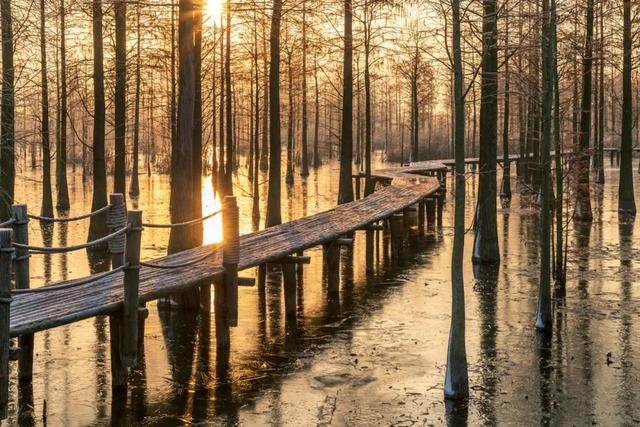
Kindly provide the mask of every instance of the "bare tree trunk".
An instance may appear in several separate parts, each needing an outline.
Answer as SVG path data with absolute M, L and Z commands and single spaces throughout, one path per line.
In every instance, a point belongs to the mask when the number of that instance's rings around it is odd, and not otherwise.
M 225 56 L 224 58 L 225 34 L 224 25 L 222 25 L 222 19 L 221 17 L 220 38 L 220 87 L 219 120 L 219 142 L 220 146 L 219 153 L 219 160 L 218 165 L 219 169 L 218 174 L 218 181 L 219 191 L 223 194 L 225 194 L 225 183 L 226 179 L 225 164 L 226 160 L 225 153 L 225 79 Z
M 300 174 L 303 178 L 309 175 L 308 164 L 308 110 L 307 89 L 307 52 L 308 48 L 307 43 L 307 35 L 306 0 L 302 0 L 302 6 L 303 10 L 302 15 L 302 84 L 302 121 L 301 154 L 301 167 Z
M 254 130 L 253 138 L 254 156 L 253 163 L 249 165 L 253 170 L 252 209 L 252 219 L 258 224 L 260 216 L 259 177 L 259 169 L 261 156 L 259 144 L 260 142 L 260 94 L 258 52 L 257 10 L 254 10 L 253 49 L 254 47 L 253 58 L 253 66 L 255 87 L 254 94 L 254 106 L 255 110 L 253 130 Z M 263 117 L 266 117 L 266 110 L 262 110 Z
M 231 1 L 226 2 L 227 12 L 226 40 L 225 63 L 225 79 L 226 101 L 226 143 L 227 147 L 226 154 L 225 183 L 225 195 L 233 195 L 233 185 L 232 178 L 235 167 L 234 158 L 234 128 L 231 79 Z
M 1 0 L 0 5 L 0 15 L 2 30 L 2 89 L 0 130 L 0 153 L 0 187 L 3 193 L 0 197 L 0 221 L 6 221 L 11 215 L 11 206 L 13 202 L 15 181 L 15 128 L 14 115 L 15 101 L 13 55 L 13 32 L 10 0 Z
M 93 148 L 92 152 L 93 162 L 93 183 L 92 212 L 107 205 L 107 189 L 105 159 L 105 102 L 104 87 L 103 42 L 102 26 L 103 16 L 101 0 L 93 0 L 92 5 L 93 58 L 94 113 L 93 138 Z M 106 213 L 91 217 L 88 240 L 92 241 L 107 234 Z
M 193 148 L 192 158 L 193 188 L 193 217 L 198 218 L 202 216 L 202 136 L 203 132 L 202 117 L 202 86 L 201 82 L 202 52 L 203 0 L 192 0 L 194 27 L 194 89 L 195 93 L 194 106 Z M 203 224 L 199 223 L 193 226 L 194 241 L 195 245 L 202 245 L 203 239 Z
M 114 102 L 115 106 L 114 121 L 115 143 L 115 155 L 114 160 L 115 164 L 114 177 L 114 192 L 125 194 L 126 188 L 126 81 L 127 77 L 126 14 L 127 5 L 125 0 L 114 0 L 115 24 L 115 87 Z
M 53 208 L 51 182 L 51 159 L 49 121 L 49 106 L 46 47 L 45 28 L 46 23 L 45 4 L 45 0 L 40 0 L 40 44 L 41 66 L 41 112 L 42 110 L 41 123 L 42 153 L 43 171 L 43 184 L 41 210 L 41 216 L 50 217 L 54 217 Z
M 480 138 L 480 170 L 478 198 L 481 202 L 478 207 L 478 224 L 474 243 L 472 259 L 474 263 L 483 264 L 491 264 L 500 262 L 500 257 L 497 233 L 496 189 L 497 143 L 497 113 L 498 93 L 497 27 L 496 23 L 497 19 L 496 0 L 483 0 L 484 13 L 483 20 L 484 48 L 481 81 Z
M 213 33 L 214 43 L 212 53 L 212 111 L 211 118 L 212 126 L 211 124 L 212 144 L 212 159 L 211 170 L 214 193 L 219 186 L 218 168 L 217 149 L 217 130 L 216 126 L 217 114 L 217 72 L 216 47 L 215 38 L 217 34 L 217 26 L 214 22 L 212 33 Z
M 455 134 L 455 200 L 454 237 L 451 268 L 452 290 L 452 311 L 445 376 L 444 391 L 445 398 L 456 400 L 467 400 L 469 395 L 468 386 L 468 376 L 465 337 L 465 312 L 463 267 L 465 223 L 465 140 L 464 96 L 463 91 L 464 80 L 462 65 L 460 38 L 460 10 L 459 0 L 452 0 L 452 8 L 453 20 L 452 37 L 454 80 Z
M 269 86 L 269 75 L 268 68 L 266 34 L 267 34 L 265 20 L 263 20 L 262 33 L 264 36 L 262 41 L 263 53 L 263 85 L 264 89 L 263 104 L 262 111 L 263 109 L 262 128 L 262 147 L 260 159 L 260 170 L 265 171 L 268 169 L 269 159 L 268 155 L 269 151 L 269 116 L 267 113 L 269 110 L 269 90 L 267 89 Z M 266 14 L 266 0 L 263 0 L 263 9 Z
M 193 149 L 193 144 L 195 121 L 195 93 L 196 89 L 194 31 L 194 6 L 192 0 L 179 0 L 178 37 L 179 63 L 178 118 L 177 124 L 178 138 L 172 146 L 171 167 L 171 194 L 170 198 L 171 222 L 176 223 L 188 221 L 194 218 Z M 197 243 L 192 229 L 186 230 L 173 228 L 170 234 L 168 249 L 169 254 L 179 252 L 194 247 Z M 181 308 L 190 308 L 197 307 L 198 301 L 198 289 L 196 288 L 174 296 L 174 302 Z
M 574 216 L 575 220 L 588 222 L 592 221 L 592 214 L 590 196 L 590 149 L 591 115 L 593 44 L 594 10 L 594 0 L 587 0 L 586 40 L 585 43 L 585 54 L 583 58 L 583 83 L 581 113 L 579 141 L 577 181 L 577 187 L 576 206 Z
M 344 35 L 344 44 L 343 97 L 341 142 L 339 187 L 338 204 L 347 203 L 353 201 L 352 171 L 353 141 L 353 49 L 352 22 L 352 0 L 344 0 L 344 20 L 345 24 Z
M 269 159 L 269 179 L 266 222 L 266 227 L 270 227 L 281 223 L 281 168 L 280 101 L 280 84 L 279 80 L 280 68 L 280 32 L 282 8 L 282 0 L 274 0 L 271 24 L 270 45 L 270 56 L 269 95 L 269 109 L 270 123 L 269 130 L 270 136 Z
M 132 197 L 136 197 L 140 194 L 139 183 L 139 140 L 140 118 L 140 99 L 141 77 L 141 39 L 140 16 L 140 10 L 141 6 L 137 3 L 136 8 L 136 30 L 137 34 L 136 47 L 135 92 L 134 119 L 133 151 L 131 185 L 130 183 L 129 194 Z
M 554 101 L 554 134 L 555 156 L 556 194 L 555 206 L 556 224 L 556 249 L 555 272 L 555 284 L 557 295 L 564 296 L 565 281 L 563 240 L 564 226 L 563 214 L 564 198 L 564 192 L 563 185 L 564 179 L 563 156 L 563 148 L 561 139 L 560 106 L 559 77 L 558 72 L 557 49 L 557 11 L 556 0 L 551 0 L 551 10 L 552 42 L 553 67 Z
M 551 333 L 552 327 L 551 300 L 551 288 L 550 284 L 551 272 L 551 179 L 551 161 L 550 157 L 553 99 L 553 73 L 552 68 L 553 64 L 552 45 L 552 35 L 549 0 L 542 0 L 543 29 L 542 34 L 542 71 L 543 89 L 542 110 L 543 126 L 541 152 L 541 168 L 540 172 L 541 184 L 540 192 L 541 198 L 540 225 L 540 278 L 536 322 L 536 328 L 546 333 Z
M 605 181 L 604 168 L 604 139 L 605 117 L 604 113 L 605 109 L 604 88 L 604 5 L 604 1 L 600 1 L 600 32 L 600 43 L 599 76 L 599 88 L 598 119 L 599 124 L 598 129 L 597 141 L 596 166 L 596 173 L 595 182 L 598 184 L 604 185 Z
M 623 82 L 622 129 L 621 145 L 620 174 L 618 197 L 618 210 L 619 218 L 626 220 L 635 218 L 636 212 L 636 207 L 634 195 L 634 189 L 632 165 L 632 133 L 633 123 L 632 80 L 631 76 L 632 66 L 632 41 L 631 0 L 624 0 L 623 7 Z
M 315 108 L 314 115 L 315 113 L 314 126 L 314 141 L 313 154 L 312 165 L 315 169 L 321 165 L 321 161 L 319 151 L 319 137 L 320 115 L 319 87 L 318 78 L 318 69 L 317 54 L 314 59 L 314 80 L 315 102 Z
M 67 180 L 67 117 L 68 113 L 67 108 L 67 87 L 66 52 L 66 38 L 65 34 L 66 30 L 65 19 L 66 14 L 64 0 L 60 0 L 60 5 L 60 93 L 59 129 L 58 146 L 56 152 L 56 180 L 57 198 L 56 207 L 61 210 L 66 211 L 70 208 Z
M 509 49 L 509 29 L 508 2 L 505 2 L 505 45 L 507 50 L 505 50 L 504 93 L 503 129 L 502 137 L 503 139 L 503 175 L 500 193 L 500 197 L 506 201 L 510 201 L 512 197 L 511 184 L 511 170 L 509 154 L 510 110 L 510 96 Z
M 288 75 L 288 93 L 289 109 L 287 129 L 287 153 L 286 174 L 285 181 L 287 185 L 292 185 L 294 181 L 293 176 L 293 151 L 294 137 L 293 133 L 294 113 L 293 102 L 294 104 L 293 96 L 292 53 L 290 50 L 287 57 Z

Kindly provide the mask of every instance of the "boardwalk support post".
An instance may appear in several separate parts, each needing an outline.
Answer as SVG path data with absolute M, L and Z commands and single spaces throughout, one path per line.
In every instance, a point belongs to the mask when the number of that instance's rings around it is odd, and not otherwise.
M 421 200 L 418 204 L 418 230 L 420 238 L 425 236 L 425 202 Z
M 324 266 L 326 270 L 328 294 L 334 294 L 339 292 L 339 277 L 340 255 L 340 246 L 337 241 L 333 241 L 324 245 L 323 248 Z
M 140 254 L 140 247 L 142 227 L 142 212 L 138 210 L 134 211 L 129 211 L 127 215 L 128 229 L 126 235 L 125 266 L 124 273 L 124 298 L 123 321 L 123 334 L 121 354 L 121 358 L 125 366 L 131 368 L 137 366 L 137 358 L 139 326 L 139 298 L 138 294 L 139 286 Z
M 435 201 L 433 197 L 429 197 L 425 199 L 426 205 L 426 207 L 427 229 L 431 231 L 434 228 L 436 220 L 435 217 L 436 212 Z
M 296 266 L 292 263 L 283 262 L 281 265 L 283 278 L 285 306 L 285 312 L 287 319 L 295 318 L 297 309 L 296 306 Z
M 442 229 L 443 220 L 444 200 L 444 196 L 445 192 L 443 190 L 439 190 L 439 191 L 436 198 L 437 210 L 437 223 L 438 229 Z
M 224 285 L 226 297 L 226 306 L 227 322 L 228 326 L 234 327 L 238 325 L 238 288 L 237 284 L 238 274 L 238 265 L 240 256 L 239 237 L 239 210 L 235 196 L 225 196 L 222 209 L 223 221 L 223 266 L 225 270 L 224 275 Z
M 19 337 L 19 347 L 21 351 L 18 358 L 18 363 L 19 367 L 18 372 L 19 380 L 24 381 L 28 381 L 32 379 L 33 373 L 33 354 L 34 338 L 33 334 L 26 334 Z M 27 205 L 21 204 L 12 205 L 12 210 L 14 219 L 13 228 L 13 235 L 15 242 L 24 245 L 29 245 L 28 226 L 29 222 Z M 15 284 L 17 289 L 30 289 L 30 281 L 29 250 L 22 248 L 15 249 Z
M 12 300 L 10 289 L 12 255 L 14 251 L 12 244 L 12 233 L 11 229 L 0 229 L 0 419 L 7 419 L 8 412 L 9 378 L 10 311 L 10 305 Z
M 374 234 L 375 232 L 373 227 L 366 228 L 365 235 L 366 267 L 366 273 L 371 275 L 374 271 Z
M 390 217 L 390 230 L 392 251 L 392 256 L 400 256 L 402 252 L 403 241 L 404 237 L 403 224 L 403 214 L 395 214 Z

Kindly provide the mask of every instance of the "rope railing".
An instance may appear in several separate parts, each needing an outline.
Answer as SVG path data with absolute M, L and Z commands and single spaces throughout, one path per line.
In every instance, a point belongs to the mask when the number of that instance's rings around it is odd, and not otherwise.
M 125 234 L 128 230 L 128 226 L 126 226 L 110 234 L 92 241 L 82 244 L 72 246 L 58 247 L 54 247 L 34 246 L 16 243 L 14 241 L 13 246 L 16 248 L 30 251 L 30 253 L 37 254 L 53 254 L 66 253 L 85 249 L 104 244 L 116 238 Z
M 217 210 L 208 215 L 204 216 L 205 217 L 198 218 L 184 222 L 171 224 L 161 224 L 147 223 L 143 223 L 143 227 L 150 228 L 176 228 L 193 225 L 203 222 L 223 212 L 221 210 Z
M 109 204 L 95 211 L 85 214 L 73 217 L 59 217 L 61 218 L 46 217 L 33 214 L 28 214 L 29 219 L 38 220 L 44 222 L 51 222 L 62 223 L 73 222 L 90 218 L 97 216 L 109 210 L 112 206 Z
M 68 289 L 79 286 L 84 285 L 98 281 L 115 274 L 124 271 L 128 264 L 125 264 L 117 268 L 96 275 L 90 276 L 84 279 L 71 281 L 66 283 L 62 283 L 58 285 L 46 286 L 38 288 L 20 289 L 13 289 L 11 294 L 27 294 L 40 293 L 52 291 L 58 291 Z

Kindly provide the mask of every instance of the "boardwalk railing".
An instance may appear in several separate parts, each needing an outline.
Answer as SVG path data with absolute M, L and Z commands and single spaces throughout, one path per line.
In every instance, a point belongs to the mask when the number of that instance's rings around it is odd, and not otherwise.
M 239 232 L 239 210 L 235 197 L 226 197 L 221 210 L 193 220 L 172 224 L 144 223 L 141 211 L 126 211 L 123 194 L 112 194 L 108 205 L 91 213 L 71 218 L 49 218 L 29 214 L 25 205 L 14 205 L 12 218 L 0 228 L 0 417 L 6 417 L 9 382 L 9 358 L 18 359 L 18 375 L 21 380 L 31 380 L 33 373 L 33 333 L 100 315 L 108 315 L 110 320 L 112 387 L 127 387 L 127 369 L 136 366 L 139 341 L 144 334 L 145 303 L 196 287 L 202 289 L 203 297 L 208 298 L 210 283 L 214 284 L 217 346 L 230 346 L 229 328 L 238 325 L 238 286 L 252 286 L 256 280 L 239 277 L 238 271 L 258 266 L 258 283 L 264 287 L 267 264 L 279 265 L 282 271 L 286 317 L 295 318 L 297 311 L 297 280 L 303 264 L 311 262 L 302 251 L 322 245 L 328 293 L 339 292 L 340 248 L 353 244 L 352 233 L 364 230 L 368 249 L 383 233 L 394 257 L 401 256 L 404 242 L 416 216 L 418 232 L 424 236 L 426 225 L 441 224 L 447 166 L 441 162 L 426 162 L 408 167 L 376 171 L 374 177 L 381 184 L 373 194 L 331 210 L 243 236 Z M 89 277 L 67 281 L 31 290 L 29 280 L 29 259 L 30 255 L 68 253 L 106 244 L 111 255 L 112 270 Z M 218 214 L 223 216 L 223 243 L 196 248 L 151 261 L 140 261 L 140 240 L 144 228 L 183 228 L 202 222 Z M 62 247 L 33 246 L 28 243 L 28 219 L 51 223 L 78 221 L 103 213 L 107 215 L 108 235 L 86 243 Z M 373 270 L 373 250 L 367 250 L 366 265 L 368 273 Z M 18 347 L 9 349 L 9 337 L 19 337 Z M 15 269 L 15 289 L 11 291 L 12 265 Z

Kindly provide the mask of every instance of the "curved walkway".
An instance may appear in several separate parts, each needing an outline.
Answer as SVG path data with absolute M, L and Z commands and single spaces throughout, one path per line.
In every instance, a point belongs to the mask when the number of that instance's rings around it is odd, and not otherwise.
M 420 163 L 407 167 L 383 169 L 375 172 L 374 176 L 389 182 L 368 197 L 338 206 L 330 210 L 253 233 L 241 236 L 239 271 L 277 260 L 304 250 L 331 242 L 342 236 L 367 227 L 415 204 L 438 191 L 440 185 L 437 178 L 424 175 L 448 169 L 444 162 L 434 161 Z M 15 295 L 11 304 L 10 332 L 13 336 L 36 332 L 100 315 L 110 314 L 123 307 L 123 273 L 120 272 L 91 282 L 52 291 Z M 167 265 L 187 263 L 211 252 L 211 256 L 193 266 L 163 270 L 143 267 L 140 272 L 139 298 L 141 302 L 148 302 L 196 286 L 200 286 L 221 278 L 224 272 L 221 248 L 210 245 L 189 250 L 151 261 L 157 265 Z M 63 283 L 86 282 L 86 277 Z

